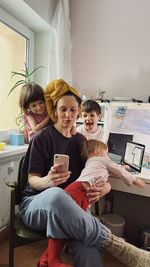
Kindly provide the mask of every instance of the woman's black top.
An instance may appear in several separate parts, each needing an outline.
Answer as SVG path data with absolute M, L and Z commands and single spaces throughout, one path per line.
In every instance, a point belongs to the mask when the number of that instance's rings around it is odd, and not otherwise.
M 53 165 L 54 154 L 65 154 L 69 155 L 70 160 L 69 161 L 69 169 L 71 172 L 69 179 L 59 187 L 64 188 L 69 184 L 77 179 L 85 165 L 85 161 L 82 156 L 81 153 L 82 146 L 85 141 L 86 140 L 84 136 L 78 133 L 70 138 L 65 137 L 59 132 L 56 129 L 51 123 L 50 125 L 38 132 L 34 137 L 31 142 L 27 151 L 23 167 L 23 172 L 27 171 L 29 173 L 39 173 L 42 177 L 47 175 L 49 171 Z M 23 193 L 23 196 L 27 196 L 37 194 L 40 192 L 33 189 L 28 184 Z

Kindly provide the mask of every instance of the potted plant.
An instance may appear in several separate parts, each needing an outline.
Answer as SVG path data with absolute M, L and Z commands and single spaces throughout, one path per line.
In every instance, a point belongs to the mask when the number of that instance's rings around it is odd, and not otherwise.
M 40 68 L 46 68 L 43 66 L 39 66 L 30 72 L 26 64 L 23 65 L 25 65 L 25 69 L 20 72 L 12 71 L 12 74 L 11 79 L 15 76 L 21 76 L 21 79 L 16 82 L 11 88 L 8 94 L 8 97 L 18 86 L 22 85 L 22 86 L 29 83 L 33 83 L 32 78 L 33 74 Z

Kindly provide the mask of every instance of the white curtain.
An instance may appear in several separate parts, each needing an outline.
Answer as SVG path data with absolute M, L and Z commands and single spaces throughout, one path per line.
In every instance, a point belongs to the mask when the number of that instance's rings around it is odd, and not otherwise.
M 54 79 L 59 79 L 61 78 L 70 83 L 71 83 L 72 79 L 71 64 L 71 50 L 70 29 L 69 8 L 69 1 L 67 0 L 57 0 L 57 4 L 52 18 L 51 17 L 50 22 L 52 29 L 52 31 L 50 35 L 50 40 L 51 46 L 50 44 L 48 56 L 49 58 L 47 82 Z

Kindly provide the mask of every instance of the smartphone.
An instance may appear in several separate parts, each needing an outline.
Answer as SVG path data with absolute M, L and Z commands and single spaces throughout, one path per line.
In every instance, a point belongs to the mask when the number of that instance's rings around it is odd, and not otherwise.
M 58 168 L 58 172 L 67 172 L 69 168 L 69 156 L 65 154 L 55 154 L 54 157 L 54 165 L 57 164 L 61 163 L 65 164 L 63 165 Z

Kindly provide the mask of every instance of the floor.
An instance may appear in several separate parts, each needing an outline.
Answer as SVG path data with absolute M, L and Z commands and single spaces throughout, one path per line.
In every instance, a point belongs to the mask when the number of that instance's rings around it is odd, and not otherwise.
M 15 249 L 15 266 L 13 267 L 36 267 L 37 259 L 38 261 L 39 257 L 46 246 L 47 242 L 45 241 L 41 241 L 39 242 L 38 242 L 23 246 Z M 0 267 L 8 267 L 8 243 L 9 242 L 5 241 L 4 242 L 0 244 Z M 104 267 L 125 267 L 125 265 L 121 263 L 114 258 L 109 254 L 104 253 L 104 257 L 103 255 L 104 261 Z M 68 261 L 70 256 L 69 255 L 65 256 L 65 258 L 66 263 Z

